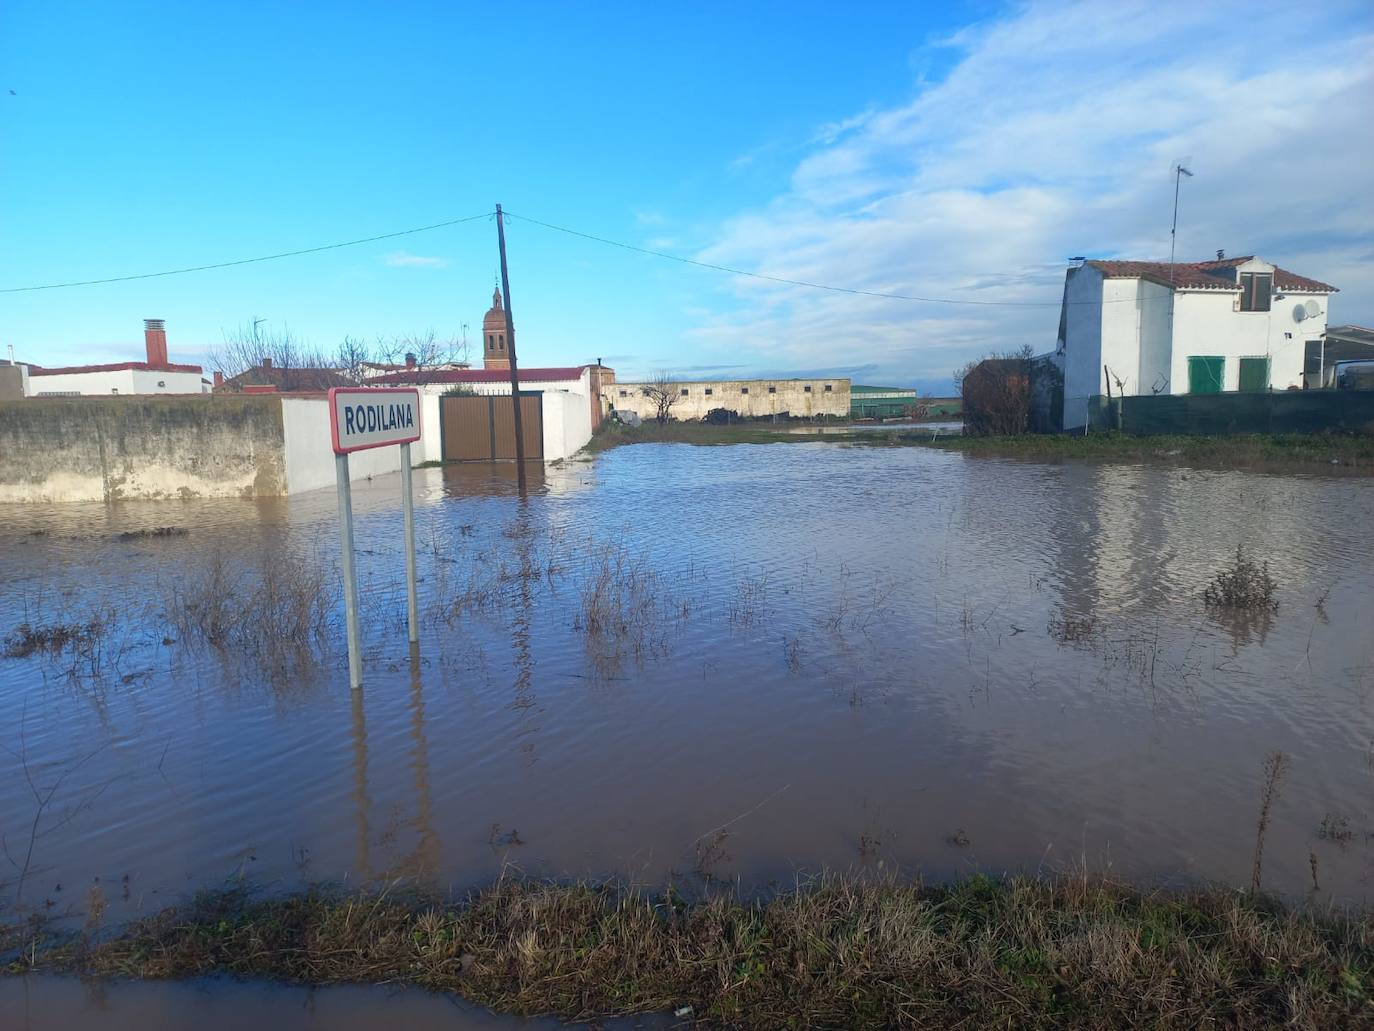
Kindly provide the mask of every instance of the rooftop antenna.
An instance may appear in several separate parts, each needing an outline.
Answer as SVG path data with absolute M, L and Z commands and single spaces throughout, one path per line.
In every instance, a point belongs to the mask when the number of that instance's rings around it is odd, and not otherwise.
M 1176 236 L 1178 205 L 1181 180 L 1183 176 L 1193 177 L 1193 173 L 1180 162 L 1175 165 L 1175 175 L 1176 179 L 1173 218 L 1171 230 L 1170 277 L 1170 283 L 1172 286 L 1173 276 L 1173 267 L 1175 259 Z

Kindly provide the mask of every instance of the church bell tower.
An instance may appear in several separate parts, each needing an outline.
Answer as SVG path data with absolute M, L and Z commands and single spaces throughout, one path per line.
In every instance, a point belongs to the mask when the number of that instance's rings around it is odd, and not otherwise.
M 500 289 L 496 288 L 493 295 L 493 305 L 483 319 L 483 367 L 487 369 L 509 369 L 508 340 L 508 323 L 502 300 Z

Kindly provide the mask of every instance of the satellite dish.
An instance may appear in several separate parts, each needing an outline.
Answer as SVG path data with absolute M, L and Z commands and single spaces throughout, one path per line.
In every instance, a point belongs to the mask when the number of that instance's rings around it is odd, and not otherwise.
M 1308 300 L 1300 304 L 1295 305 L 1293 311 L 1293 317 L 1296 322 L 1301 322 L 1306 319 L 1315 317 L 1322 313 L 1318 304 L 1315 300 Z

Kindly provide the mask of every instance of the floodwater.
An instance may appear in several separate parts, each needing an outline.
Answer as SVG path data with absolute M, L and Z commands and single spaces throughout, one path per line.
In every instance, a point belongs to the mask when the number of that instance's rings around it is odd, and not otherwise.
M 239 877 L 273 888 L 410 876 L 453 890 L 483 884 L 511 863 L 530 875 L 618 877 L 652 886 L 726 877 L 758 891 L 823 867 L 949 875 L 1091 867 L 1149 883 L 1251 883 L 1264 758 L 1277 750 L 1288 758 L 1263 847 L 1263 885 L 1299 900 L 1363 901 L 1374 873 L 1374 479 L 1084 463 L 1042 464 L 911 449 L 801 443 L 720 447 L 639 444 L 533 473 L 528 501 L 518 499 L 508 465 L 416 471 L 422 640 L 413 652 L 406 639 L 398 477 L 354 485 L 367 666 L 363 691 L 348 690 L 337 587 L 338 545 L 334 491 L 286 499 L 6 507 L 0 511 L 0 628 L 100 622 L 100 633 L 63 651 L 0 660 L 0 903 L 82 915 L 97 897 L 109 925 Z M 1240 544 L 1269 563 L 1281 605 L 1271 616 L 1238 620 L 1208 614 L 1200 594 Z M 185 534 L 120 538 L 164 526 Z

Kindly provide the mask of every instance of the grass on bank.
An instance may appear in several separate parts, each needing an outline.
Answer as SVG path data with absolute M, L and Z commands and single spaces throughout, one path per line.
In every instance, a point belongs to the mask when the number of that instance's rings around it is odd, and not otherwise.
M 691 1008 L 695 1020 L 741 1027 L 1025 1027 L 1370 1026 L 1374 1019 L 1374 917 L 1294 912 L 1260 895 L 1217 889 L 1185 893 L 1146 892 L 1092 877 L 994 879 L 979 875 L 940 888 L 891 880 L 874 883 L 830 875 L 768 900 L 748 902 L 720 894 L 693 901 L 602 887 L 504 879 L 458 904 L 404 891 L 355 896 L 318 890 L 292 897 L 255 897 L 242 890 L 206 894 L 137 923 L 103 943 L 82 938 L 10 948 L 9 973 L 42 970 L 100 976 L 180 978 L 225 974 L 308 983 L 403 983 L 457 994 L 500 1012 L 580 1019 Z
M 840 442 L 858 446 L 920 446 L 975 455 L 1057 461 L 1075 459 L 1140 462 L 1170 462 L 1238 467 L 1287 467 L 1307 465 L 1374 467 L 1374 436 L 1326 434 L 1244 434 L 1221 436 L 1164 435 L 1143 437 L 1117 432 L 1092 433 L 1088 435 L 1042 434 L 978 437 L 934 434 L 918 425 L 848 432 L 841 426 L 822 426 L 819 433 L 793 433 L 771 423 L 744 423 L 718 426 L 700 423 L 672 422 L 662 425 L 647 421 L 639 427 L 605 425 L 593 438 L 587 449 L 596 453 L 620 446 L 643 443 L 678 443 L 701 444 Z
M 1241 434 L 1217 436 L 1191 436 L 1179 435 L 1135 436 L 1119 432 L 1080 435 L 1030 435 L 1010 437 L 949 437 L 911 441 L 926 446 L 965 453 L 1037 459 L 1092 459 L 1138 461 L 1168 461 L 1236 466 L 1272 466 L 1315 465 L 1374 466 L 1374 435 L 1306 434 Z
M 746 443 L 782 443 L 821 439 L 816 436 L 792 434 L 772 423 L 757 423 L 711 424 L 695 422 L 670 421 L 661 425 L 653 420 L 645 420 L 640 426 L 635 427 L 607 422 L 595 433 L 585 449 L 591 452 L 602 452 L 621 446 L 646 443 L 682 443 L 698 445 L 720 445 Z M 837 428 L 834 439 L 843 439 Z

